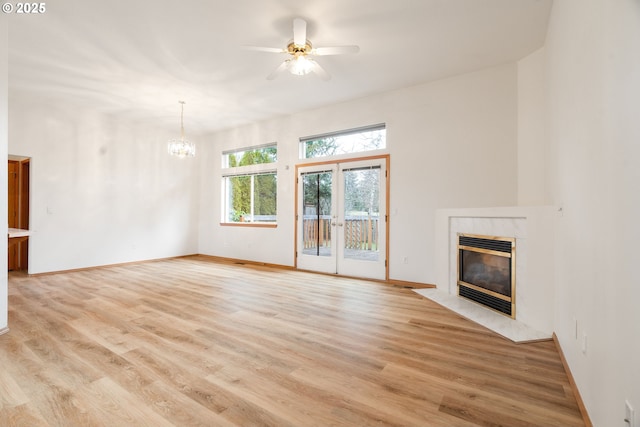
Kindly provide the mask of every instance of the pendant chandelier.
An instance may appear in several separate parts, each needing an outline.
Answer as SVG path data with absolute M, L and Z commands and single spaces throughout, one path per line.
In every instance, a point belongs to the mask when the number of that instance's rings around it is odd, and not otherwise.
M 181 134 L 180 139 L 171 139 L 168 144 L 168 153 L 171 155 L 176 156 L 180 158 L 189 157 L 195 157 L 195 144 L 185 139 L 183 119 L 184 107 L 185 101 L 178 101 L 181 105 Z

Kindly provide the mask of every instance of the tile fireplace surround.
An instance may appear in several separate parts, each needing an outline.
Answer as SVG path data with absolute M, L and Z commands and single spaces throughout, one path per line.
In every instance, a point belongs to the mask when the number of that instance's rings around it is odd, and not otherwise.
M 554 280 L 553 225 L 555 217 L 558 213 L 556 207 L 546 206 L 538 207 L 509 207 L 466 209 L 448 209 L 438 210 L 436 214 L 435 240 L 436 246 L 436 289 L 418 290 L 420 294 L 516 342 L 523 342 L 550 339 L 553 332 L 554 304 Z M 503 237 L 514 237 L 516 241 L 516 259 L 515 263 L 516 285 L 516 318 L 511 319 L 457 295 L 457 245 L 458 233 L 464 233 Z

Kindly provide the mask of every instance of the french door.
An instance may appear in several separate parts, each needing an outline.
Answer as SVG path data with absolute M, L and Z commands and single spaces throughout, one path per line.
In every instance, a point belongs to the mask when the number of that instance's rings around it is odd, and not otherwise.
M 301 269 L 352 276 L 380 279 L 386 279 L 386 252 L 387 232 L 386 220 L 387 180 L 386 165 L 387 157 L 299 167 L 297 179 L 297 223 L 296 266 Z

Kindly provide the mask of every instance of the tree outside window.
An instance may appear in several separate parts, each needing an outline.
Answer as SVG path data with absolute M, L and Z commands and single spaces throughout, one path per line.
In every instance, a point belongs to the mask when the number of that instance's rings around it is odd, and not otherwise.
M 272 170 L 264 172 L 240 173 L 224 177 L 226 198 L 225 199 L 224 222 L 237 223 L 275 223 L 277 215 L 277 174 Z M 243 167 L 273 163 L 277 160 L 277 146 L 267 146 L 258 148 L 226 153 L 223 160 L 227 167 L 242 171 Z
M 229 198 L 227 211 L 228 213 L 227 222 L 276 222 L 277 210 L 277 177 L 275 173 L 266 173 L 268 174 L 245 175 L 226 177 Z
M 300 139 L 301 147 L 301 157 L 306 159 L 351 154 L 383 149 L 386 148 L 386 129 L 385 125 L 376 125 L 368 127 L 350 130 L 312 137 L 304 138 Z

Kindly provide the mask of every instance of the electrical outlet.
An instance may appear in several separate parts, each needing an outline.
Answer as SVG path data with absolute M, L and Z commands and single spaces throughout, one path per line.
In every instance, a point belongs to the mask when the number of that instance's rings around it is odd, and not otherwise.
M 625 401 L 625 420 L 624 418 L 625 423 L 625 427 L 635 427 L 634 420 L 634 411 L 632 407 L 628 401 Z

